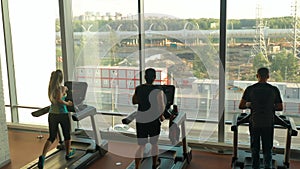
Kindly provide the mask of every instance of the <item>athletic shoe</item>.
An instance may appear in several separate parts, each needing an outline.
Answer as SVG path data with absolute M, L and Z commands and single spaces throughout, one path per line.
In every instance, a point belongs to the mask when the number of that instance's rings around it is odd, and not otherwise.
M 159 157 L 158 159 L 155 166 L 152 166 L 152 169 L 160 169 L 161 159 Z
M 68 160 L 72 159 L 74 157 L 75 153 L 75 149 L 73 148 L 72 148 L 69 153 L 69 154 L 65 156 L 65 159 Z
M 44 164 L 45 158 L 44 156 L 39 156 L 38 167 L 39 169 L 43 169 L 44 168 Z

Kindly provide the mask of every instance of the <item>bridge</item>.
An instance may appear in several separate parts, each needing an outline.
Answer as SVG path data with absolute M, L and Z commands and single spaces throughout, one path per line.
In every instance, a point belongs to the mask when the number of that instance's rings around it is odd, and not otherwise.
M 217 43 L 219 38 L 219 30 L 191 30 L 185 29 L 172 31 L 168 30 L 161 31 L 149 30 L 151 29 L 145 31 L 145 44 L 167 45 L 174 42 L 180 45 L 193 44 L 199 45 L 204 44 L 208 42 Z M 84 38 L 88 41 L 93 39 L 104 45 L 115 44 L 122 44 L 129 45 L 127 44 L 136 45 L 138 42 L 138 31 L 126 31 L 114 30 L 110 29 L 110 30 L 98 32 L 84 31 L 86 32 L 74 32 L 74 42 L 81 42 L 81 39 Z M 256 37 L 260 33 L 255 29 L 227 29 L 227 39 L 233 40 L 237 43 L 253 43 Z M 287 43 L 292 41 L 293 33 L 293 29 L 273 29 L 265 28 L 263 32 L 264 32 L 264 39 L 268 42 L 274 43 L 279 42 Z M 60 32 L 57 32 L 57 39 L 60 39 Z
M 163 31 L 145 30 L 145 39 L 153 40 L 157 39 L 166 38 L 174 38 L 179 40 L 200 39 L 215 38 L 219 38 L 219 30 L 192 30 L 182 29 L 184 30 L 168 31 Z M 93 32 L 87 31 L 85 32 L 74 32 L 74 39 L 77 40 L 83 37 L 97 37 L 100 39 L 106 39 L 115 38 L 120 40 L 125 39 L 134 39 L 138 37 L 138 31 L 113 31 L 97 32 Z M 264 28 L 264 38 L 266 39 L 271 38 L 269 39 L 276 38 L 286 38 L 293 37 L 293 29 L 272 29 Z M 251 39 L 258 35 L 257 30 L 255 29 L 243 29 L 233 30 L 227 29 L 227 38 L 240 38 Z M 58 31 L 57 35 L 59 38 L 60 34 Z

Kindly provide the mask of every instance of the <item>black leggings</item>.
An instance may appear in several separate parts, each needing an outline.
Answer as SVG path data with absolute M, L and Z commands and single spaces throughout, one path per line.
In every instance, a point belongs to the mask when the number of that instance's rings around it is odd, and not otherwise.
M 57 135 L 58 131 L 58 124 L 62 125 L 61 126 L 64 138 L 65 141 L 70 140 L 70 135 L 71 125 L 70 120 L 68 114 L 69 113 L 61 113 L 59 114 L 49 113 L 48 119 L 49 131 L 49 136 L 48 140 L 53 143 Z

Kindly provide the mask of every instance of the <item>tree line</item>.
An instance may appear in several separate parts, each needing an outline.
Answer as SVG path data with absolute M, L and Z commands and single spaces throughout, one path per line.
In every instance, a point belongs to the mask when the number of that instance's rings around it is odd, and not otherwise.
M 156 17 L 149 17 L 144 19 L 144 26 L 146 30 L 151 29 L 151 30 L 160 31 L 169 30 L 169 31 L 186 29 L 193 30 L 198 30 L 196 29 L 205 30 L 219 30 L 219 19 L 211 18 L 189 19 L 160 18 Z M 82 32 L 87 31 L 87 28 L 89 28 L 89 31 L 94 32 L 109 31 L 109 29 L 124 31 L 137 31 L 138 20 L 73 20 L 73 32 Z M 262 20 L 265 26 L 272 29 L 288 29 L 293 28 L 294 17 L 289 16 L 284 17 L 264 18 Z M 227 22 L 227 29 L 254 29 L 256 26 L 257 19 L 228 19 Z M 56 31 L 58 32 L 60 31 L 59 20 L 56 20 Z

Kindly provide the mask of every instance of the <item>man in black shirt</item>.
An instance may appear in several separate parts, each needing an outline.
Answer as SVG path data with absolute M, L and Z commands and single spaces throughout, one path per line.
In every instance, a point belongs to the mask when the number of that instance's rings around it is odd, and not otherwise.
M 239 105 L 239 109 L 245 109 L 250 108 L 251 114 L 249 121 L 249 127 L 251 143 L 251 150 L 253 163 L 252 164 L 253 169 L 259 169 L 260 167 L 259 161 L 260 145 L 260 137 L 262 141 L 262 146 L 264 161 L 264 168 L 268 169 L 272 169 L 272 150 L 273 146 L 274 124 L 274 117 L 275 111 L 283 111 L 283 106 L 282 101 L 279 89 L 271 84 L 267 83 L 269 76 L 269 70 L 263 67 L 258 69 L 256 77 L 258 78 L 258 82 L 246 88 Z
M 152 162 L 152 168 L 156 168 L 159 166 L 158 157 L 158 146 L 157 144 L 161 128 L 161 121 L 164 120 L 163 113 L 165 109 L 165 105 L 166 99 L 162 90 L 157 86 L 152 84 L 156 78 L 156 70 L 150 68 L 145 71 L 145 77 L 146 83 L 136 87 L 135 92 L 132 98 L 132 104 L 138 104 L 138 110 L 136 116 L 136 126 L 138 143 L 139 147 L 136 153 L 135 164 L 136 169 L 139 168 L 145 146 L 148 141 L 148 137 L 150 137 Z

